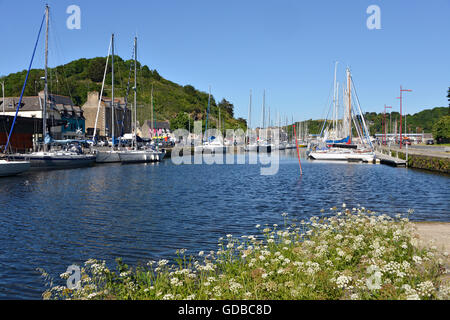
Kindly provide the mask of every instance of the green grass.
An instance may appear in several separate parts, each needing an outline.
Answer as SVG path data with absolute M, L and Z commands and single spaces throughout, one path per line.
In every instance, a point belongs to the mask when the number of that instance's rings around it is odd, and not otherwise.
M 52 286 L 42 294 L 45 299 L 192 299 L 198 300 L 223 299 L 278 299 L 282 300 L 301 299 L 449 299 L 450 287 L 441 281 L 444 270 L 442 266 L 447 256 L 442 255 L 434 249 L 424 249 L 414 235 L 413 224 L 400 216 L 393 218 L 375 213 L 360 207 L 349 210 L 343 205 L 342 210 L 330 207 L 331 217 L 314 217 L 307 221 L 289 223 L 285 213 L 285 226 L 256 226 L 256 234 L 235 238 L 229 235 L 218 240 L 218 250 L 188 255 L 185 249 L 178 250 L 176 262 L 171 265 L 168 260 L 151 261 L 146 265 L 132 269 L 118 258 L 116 270 L 109 270 L 104 261 L 88 260 L 83 267 L 80 288 L 71 290 L 63 286 Z M 65 273 L 60 278 L 67 279 L 70 275 Z

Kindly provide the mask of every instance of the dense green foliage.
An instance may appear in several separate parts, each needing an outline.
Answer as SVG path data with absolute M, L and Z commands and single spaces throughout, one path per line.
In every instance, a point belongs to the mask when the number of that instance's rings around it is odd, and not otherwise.
M 151 92 L 153 87 L 154 120 L 169 120 L 175 118 L 180 114 L 190 114 L 191 121 L 205 119 L 208 100 L 208 93 L 200 91 L 190 85 L 182 86 L 163 78 L 156 70 L 151 70 L 147 65 L 142 66 L 138 61 L 137 83 L 138 121 L 142 124 L 144 120 L 151 120 Z M 88 91 L 100 91 L 106 62 L 105 56 L 89 59 L 79 59 L 64 65 L 48 69 L 48 79 L 49 91 L 54 94 L 70 96 L 76 105 L 82 106 L 87 100 Z M 132 101 L 134 74 L 133 60 L 124 60 L 118 56 L 114 56 L 115 96 L 122 97 L 126 95 L 128 84 L 130 82 L 129 101 Z M 234 119 L 234 105 L 225 99 L 218 104 L 213 96 L 211 96 L 210 120 L 213 128 L 219 116 L 219 105 L 221 109 L 222 129 L 235 129 L 240 128 L 245 129 L 246 123 L 244 119 Z M 2 79 L 5 83 L 5 96 L 19 96 L 26 76 L 26 70 L 11 74 Z M 41 79 L 44 75 L 44 69 L 31 69 L 24 96 L 33 96 L 43 89 L 45 83 Z M 111 58 L 109 60 L 105 84 L 104 96 L 111 96 Z
M 433 134 L 434 140 L 435 138 L 438 143 L 446 143 L 450 142 L 450 116 L 443 116 L 440 120 L 435 123 L 433 127 Z
M 448 113 L 448 107 L 435 107 L 437 108 L 423 110 L 412 115 L 407 114 L 407 133 L 428 133 L 432 132 L 433 125 L 442 117 Z M 368 124 L 371 136 L 377 133 L 383 133 L 383 113 L 367 112 L 365 118 Z M 392 128 L 394 128 L 395 121 L 397 121 L 397 132 L 399 129 L 400 114 L 397 112 L 390 112 L 392 114 L 386 113 L 386 122 L 389 130 L 389 122 L 391 118 Z M 403 116 L 402 122 L 403 126 L 402 131 L 405 132 L 404 125 L 405 118 Z

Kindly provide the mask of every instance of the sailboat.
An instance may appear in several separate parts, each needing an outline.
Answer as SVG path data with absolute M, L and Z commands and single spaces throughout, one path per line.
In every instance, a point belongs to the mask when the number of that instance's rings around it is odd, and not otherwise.
M 223 142 L 221 136 L 217 137 L 213 136 L 208 136 L 208 120 L 210 111 L 210 107 L 211 103 L 210 104 L 211 94 L 211 88 L 209 88 L 208 103 L 207 112 L 207 116 L 205 126 L 205 131 L 204 140 L 201 145 L 198 145 L 194 147 L 194 152 L 199 153 L 206 151 L 210 153 L 222 153 L 222 154 L 226 152 L 226 147 Z
M 306 148 L 308 145 L 307 139 L 308 135 L 307 121 L 304 122 L 299 122 L 298 125 L 298 136 L 299 134 L 298 147 L 301 148 Z
M 295 149 L 296 147 L 295 140 L 294 131 L 295 130 L 291 129 L 291 132 L 289 141 L 291 141 L 286 144 L 286 149 Z M 292 126 L 296 125 L 295 124 L 293 119 L 293 115 L 292 117 Z
M 258 152 L 265 152 L 270 153 L 272 149 L 272 145 L 266 140 L 267 138 L 266 136 L 265 139 L 261 137 L 261 136 L 259 133 L 258 140 Z M 262 130 L 266 130 L 265 127 L 265 89 L 263 95 L 262 114 Z M 261 134 L 261 129 L 260 132 Z
M 134 127 L 133 140 L 134 150 L 124 150 L 118 153 L 121 163 L 130 163 L 149 162 L 162 161 L 166 153 L 165 149 L 161 150 L 156 150 L 150 147 L 151 148 L 138 149 L 137 144 L 137 111 L 136 113 L 137 105 L 137 37 L 134 38 L 134 97 Z
M 42 124 L 43 150 L 33 152 L 29 154 L 14 154 L 9 157 L 10 159 L 14 159 L 26 161 L 29 160 L 31 168 L 47 169 L 58 168 L 70 168 L 90 166 L 95 162 L 95 155 L 89 154 L 82 154 L 81 149 L 71 150 L 53 150 L 47 151 L 48 145 L 53 141 L 47 129 L 47 116 L 48 92 L 48 72 L 47 68 L 48 60 L 48 40 L 49 18 L 49 6 L 46 5 L 45 13 L 46 27 L 45 54 L 45 65 L 44 69 L 45 73 L 44 82 L 44 104 L 42 110 Z
M 111 54 L 112 64 L 111 71 L 112 83 L 111 87 L 112 91 L 111 98 L 111 130 L 112 144 L 110 150 L 96 150 L 96 163 L 112 163 L 121 162 L 119 154 L 122 151 L 114 149 L 115 135 L 115 114 L 114 91 L 114 33 L 111 36 Z M 108 62 L 109 54 L 109 49 L 106 63 L 104 76 L 101 93 L 99 97 L 95 126 L 94 131 L 94 136 L 95 138 L 98 115 L 103 94 L 104 85 Z
M 247 131 L 247 140 L 246 144 L 244 148 L 245 151 L 254 151 L 254 152 L 258 151 L 258 145 L 256 141 L 252 141 L 252 137 L 250 135 L 251 132 L 248 130 L 251 130 L 251 116 L 252 96 L 252 92 L 250 89 L 249 108 L 248 114 Z
M 30 161 L 26 159 L 22 160 L 17 160 L 13 158 L 9 158 L 2 155 L 0 157 L 0 177 L 12 176 L 28 171 L 30 168 Z M 23 88 L 19 102 L 17 106 L 16 113 L 14 118 L 7 138 L 7 142 L 5 146 L 4 152 L 7 153 L 14 127 L 17 117 L 18 110 L 21 104 L 24 89 Z M 23 87 L 24 88 L 26 84 L 26 79 Z M 29 74 L 29 69 L 28 72 Z M 27 76 L 28 78 L 28 73 Z
M 322 141 L 321 145 L 315 145 L 307 153 L 310 158 L 318 160 L 362 161 L 365 162 L 370 162 L 375 159 L 375 155 L 372 143 L 369 136 L 367 127 L 358 100 L 356 100 L 359 113 L 356 117 L 352 108 L 351 92 L 352 94 L 352 81 L 349 67 L 346 69 L 347 83 L 347 89 L 345 93 L 347 100 L 347 104 L 345 107 L 344 117 L 341 123 L 343 124 L 339 127 L 337 118 L 338 112 L 338 99 L 336 81 L 336 70 L 337 64 L 336 62 L 335 71 L 333 109 L 333 119 L 331 128 L 325 128 L 326 119 L 323 126 L 321 135 Z M 361 141 L 360 145 L 352 144 L 352 123 L 354 123 L 356 131 Z

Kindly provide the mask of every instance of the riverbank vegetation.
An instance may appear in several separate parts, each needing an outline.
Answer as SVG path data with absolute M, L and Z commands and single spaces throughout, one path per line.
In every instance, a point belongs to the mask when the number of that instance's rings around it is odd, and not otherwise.
M 406 218 L 398 215 L 394 218 L 373 212 L 362 207 L 347 209 L 344 203 L 341 208 L 332 207 L 307 221 L 292 221 L 284 214 L 284 225 L 256 225 L 256 234 L 236 238 L 230 234 L 218 240 L 218 250 L 190 255 L 183 249 L 178 251 L 174 264 L 166 260 L 152 261 L 133 269 L 118 259 L 116 270 L 109 269 L 104 261 L 88 260 L 81 269 L 81 280 L 79 288 L 71 290 L 64 286 L 52 286 L 42 295 L 46 299 L 195 299 L 334 299 L 450 299 L 450 286 L 441 279 L 445 271 L 444 265 L 448 258 L 446 253 L 440 253 L 434 246 L 423 246 L 415 236 L 413 224 Z M 63 273 L 60 281 L 64 282 L 70 275 Z

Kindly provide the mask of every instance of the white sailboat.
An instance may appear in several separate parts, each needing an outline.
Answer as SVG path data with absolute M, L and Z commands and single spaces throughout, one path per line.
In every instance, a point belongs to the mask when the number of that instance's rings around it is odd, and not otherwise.
M 296 148 L 294 132 L 293 128 L 290 129 L 291 133 L 290 138 L 286 145 L 286 149 L 292 149 Z M 294 126 L 295 125 L 294 120 L 292 115 L 292 126 Z
M 253 141 L 251 134 L 251 117 L 252 97 L 252 92 L 250 89 L 249 108 L 248 114 L 247 129 L 247 139 L 246 144 L 244 148 L 245 151 L 257 152 L 258 150 L 258 145 L 256 141 Z
M 336 70 L 337 64 L 336 62 L 335 70 L 333 108 L 333 119 L 331 128 L 325 128 L 326 120 L 325 121 L 323 129 L 322 143 L 313 147 L 313 149 L 308 151 L 308 156 L 313 159 L 318 160 L 358 161 L 371 162 L 375 159 L 375 155 L 372 144 L 368 135 L 368 131 L 358 100 L 356 104 L 359 113 L 357 118 L 353 113 L 351 96 L 352 90 L 352 85 L 351 74 L 348 67 L 346 71 L 347 79 L 347 90 L 345 93 L 347 100 L 347 104 L 345 107 L 344 117 L 339 128 L 338 115 L 338 91 L 336 87 Z M 354 123 L 356 132 L 357 132 L 361 142 L 360 146 L 352 144 L 352 123 Z
M 137 37 L 134 38 L 134 97 L 134 131 L 133 135 L 134 145 L 134 150 L 124 150 L 119 152 L 118 155 L 122 163 L 129 163 L 152 162 L 157 162 L 162 161 L 166 153 L 164 149 L 162 150 L 156 150 L 151 148 L 139 149 L 138 150 L 136 137 L 137 133 L 137 114 L 136 110 L 137 106 Z
M 211 88 L 209 88 L 208 104 L 207 111 L 207 116 L 205 126 L 205 131 L 204 140 L 201 145 L 196 145 L 194 148 L 194 152 L 197 153 L 201 153 L 206 151 L 208 153 L 226 153 L 226 147 L 222 141 L 222 137 L 208 136 L 208 121 L 210 110 L 210 108 Z
M 265 152 L 270 153 L 272 150 L 272 144 L 271 144 L 267 141 L 267 137 L 261 137 L 261 129 L 260 132 L 258 139 L 258 152 Z M 265 91 L 264 89 L 263 95 L 262 114 L 262 130 L 266 130 L 266 128 L 265 127 Z M 266 136 L 268 132 L 266 131 Z
M 92 165 L 95 161 L 96 156 L 91 154 L 83 154 L 78 151 L 60 150 L 55 151 L 53 150 L 47 151 L 47 144 L 52 140 L 47 130 L 47 115 L 48 93 L 48 72 L 47 68 L 48 62 L 48 40 L 49 18 L 49 8 L 47 4 L 45 12 L 46 28 L 45 53 L 45 65 L 44 69 L 45 73 L 44 82 L 44 104 L 42 110 L 42 116 L 43 126 L 42 130 L 43 144 L 43 150 L 26 154 L 12 154 L 9 159 L 13 159 L 25 161 L 30 161 L 31 168 L 45 169 L 62 168 L 68 168 L 83 167 Z

